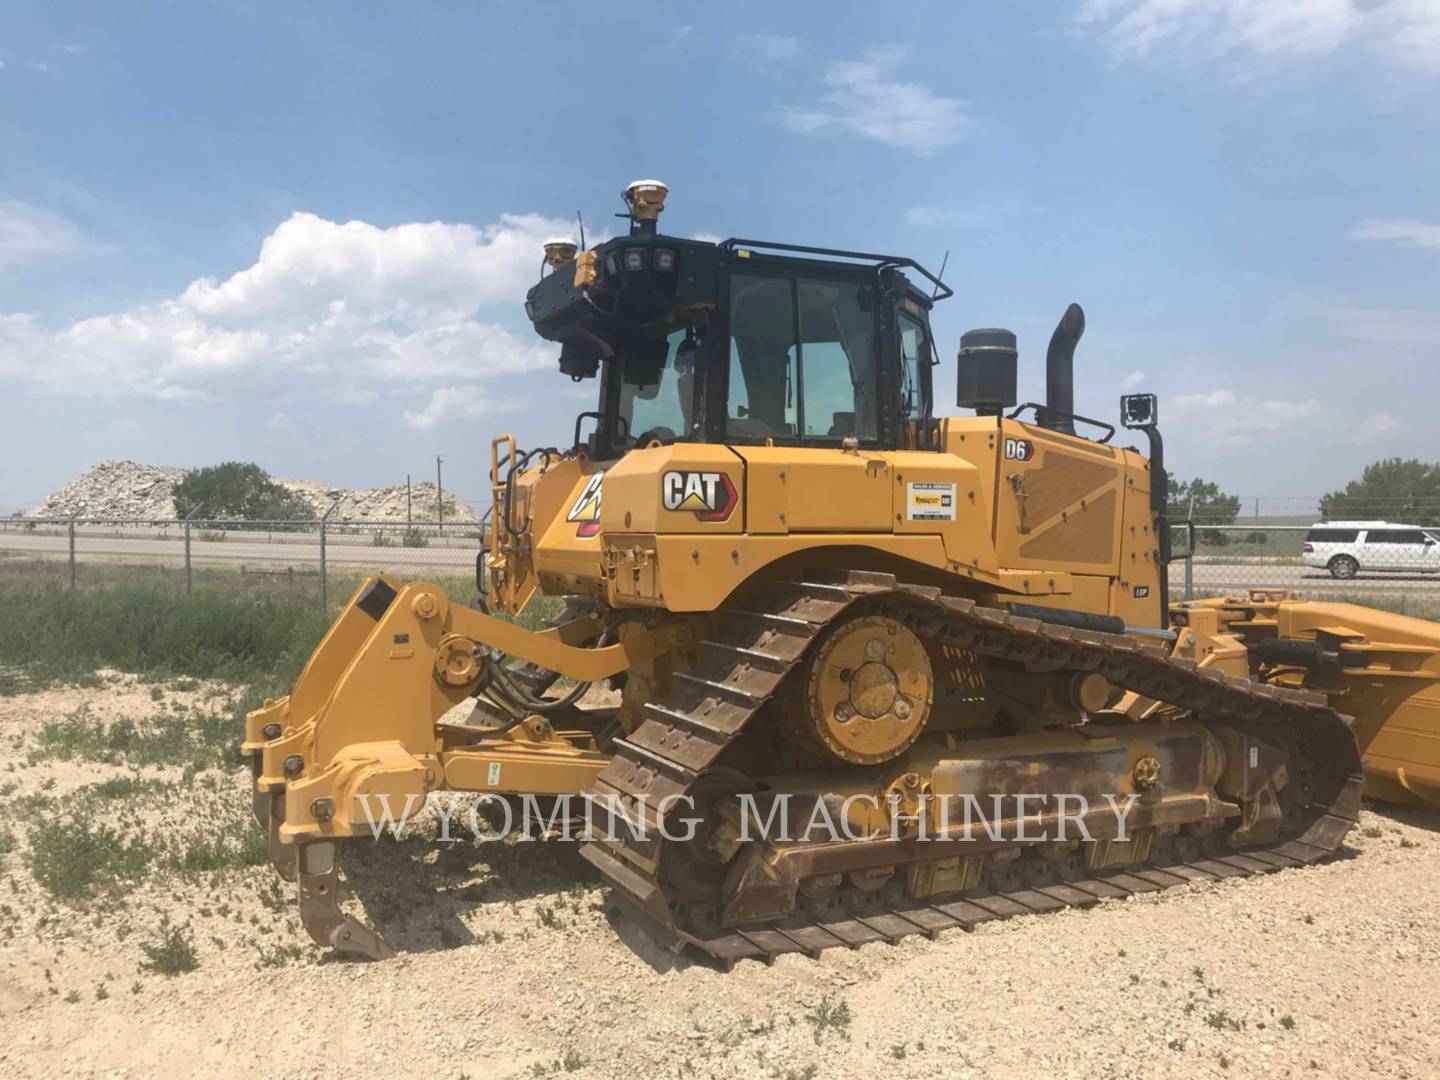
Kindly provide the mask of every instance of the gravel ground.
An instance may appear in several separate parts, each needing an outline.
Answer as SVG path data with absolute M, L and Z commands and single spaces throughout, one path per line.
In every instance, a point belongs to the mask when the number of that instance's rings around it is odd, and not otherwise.
M 108 686 L 0 697 L 0 771 L 13 841 L 0 859 L 5 895 L 0 910 L 0 1074 L 17 1077 L 190 1075 L 469 1077 L 555 1076 L 884 1077 L 1218 1076 L 1434 1076 L 1440 1038 L 1440 818 L 1369 806 L 1341 856 L 1327 864 L 1251 880 L 1208 884 L 924 939 L 738 967 L 728 975 L 664 954 L 613 910 L 571 844 L 434 845 L 424 840 L 358 845 L 351 859 L 356 896 L 403 956 L 382 965 L 329 960 L 311 949 L 267 867 L 150 875 L 121 894 L 68 903 L 50 899 L 30 874 L 28 837 L 39 813 L 117 814 L 113 804 L 87 799 L 83 783 L 112 778 L 116 767 L 25 761 L 25 735 L 85 704 L 108 718 L 153 707 L 152 689 L 116 676 Z M 243 770 L 212 770 L 130 800 L 120 813 L 123 830 L 163 830 L 188 821 L 241 822 L 248 808 Z M 182 927 L 196 948 L 199 969 L 169 977 L 141 968 L 162 924 Z M 42 806 L 40 794 L 72 793 Z M 224 695 L 202 686 L 197 700 Z

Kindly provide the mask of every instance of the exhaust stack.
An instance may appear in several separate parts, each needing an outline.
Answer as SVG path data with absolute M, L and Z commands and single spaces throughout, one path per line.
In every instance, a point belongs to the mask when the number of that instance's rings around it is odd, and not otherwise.
M 1057 432 L 1075 435 L 1074 425 L 1071 417 L 1074 411 L 1073 361 L 1075 349 L 1084 331 L 1086 321 L 1080 304 L 1071 303 L 1053 333 L 1047 352 L 1046 381 L 1046 406 L 1041 425 Z

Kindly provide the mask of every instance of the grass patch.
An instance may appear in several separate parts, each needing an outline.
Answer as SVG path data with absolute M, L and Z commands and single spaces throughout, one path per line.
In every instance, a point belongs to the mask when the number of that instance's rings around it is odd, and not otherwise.
M 852 1018 L 848 1003 L 843 1000 L 836 1000 L 827 995 L 805 1015 L 805 1019 L 814 1029 L 815 1039 L 818 1043 L 823 1032 L 832 1030 L 848 1040 L 848 1028 Z
M 159 974 L 170 976 L 195 971 L 199 966 L 198 956 L 193 944 L 183 927 L 162 925 L 160 936 L 155 942 L 141 944 L 147 959 L 141 963 L 140 968 Z
M 26 759 L 28 765 L 47 760 L 89 761 L 115 765 L 184 765 L 191 774 L 212 767 L 228 767 L 240 762 L 237 748 L 243 728 L 244 709 L 259 707 L 264 692 L 257 690 L 243 694 L 241 703 L 230 710 L 194 710 L 160 713 L 139 724 L 126 717 L 107 724 L 95 717 L 84 704 L 62 720 L 47 722 L 36 735 Z M 125 797 L 143 790 L 145 782 L 127 778 L 117 778 L 96 786 L 96 793 L 104 797 Z
M 150 845 L 138 840 L 127 841 L 117 833 L 103 826 L 92 826 L 71 820 L 53 819 L 40 822 L 29 832 L 29 865 L 34 879 L 54 897 L 71 901 L 85 899 L 104 889 L 110 889 L 139 880 L 153 862 L 156 853 Z
M 263 944 L 257 946 L 258 955 L 257 968 L 277 968 L 296 963 L 304 959 L 307 951 L 302 947 L 291 943 Z
M 170 860 L 170 866 L 182 873 L 205 873 L 262 865 L 269 857 L 268 837 L 253 818 L 248 818 L 240 827 L 239 831 L 212 837 L 202 837 L 193 839 L 175 853 Z
M 299 670 L 329 623 L 316 603 L 300 603 L 290 594 L 202 587 L 188 593 L 138 572 L 130 578 L 74 590 L 44 578 L 0 577 L 0 608 L 8 613 L 0 623 L 0 661 L 18 673 L 12 677 L 41 685 L 91 676 L 97 667 L 110 667 L 154 678 L 215 678 L 244 683 Z

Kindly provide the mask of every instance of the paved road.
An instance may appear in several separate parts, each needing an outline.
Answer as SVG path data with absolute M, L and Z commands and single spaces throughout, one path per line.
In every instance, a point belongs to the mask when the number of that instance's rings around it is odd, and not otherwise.
M 1192 580 L 1197 596 L 1254 586 L 1282 587 L 1309 594 L 1364 597 L 1368 595 L 1422 595 L 1440 600 L 1440 574 L 1364 574 L 1351 581 L 1334 580 L 1324 571 L 1263 559 L 1240 562 L 1195 562 Z M 426 548 L 374 547 L 369 533 L 332 535 L 327 544 L 327 565 L 341 571 L 386 571 L 403 576 L 472 573 L 476 546 L 474 539 L 460 536 L 433 539 Z M 300 534 L 233 532 L 223 541 L 192 538 L 192 561 L 195 566 L 282 570 L 289 567 L 314 571 L 319 565 L 318 537 Z M 181 539 L 159 539 L 152 536 L 88 534 L 77 532 L 76 547 L 78 561 L 183 566 L 184 548 Z M 68 558 L 68 538 L 62 535 L 0 530 L 0 555 L 62 559 Z M 1171 566 L 1172 597 L 1184 596 L 1185 569 L 1183 562 Z

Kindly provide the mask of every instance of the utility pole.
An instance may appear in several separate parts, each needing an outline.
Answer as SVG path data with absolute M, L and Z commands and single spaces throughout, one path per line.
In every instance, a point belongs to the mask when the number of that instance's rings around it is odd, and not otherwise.
M 412 501 L 411 478 L 410 474 L 407 474 L 406 486 L 407 494 L 407 526 L 413 526 L 412 509 Z
M 443 456 L 436 454 L 437 497 L 437 501 L 436 505 L 438 518 L 439 532 L 443 533 L 443 489 L 441 475 L 441 468 L 443 461 Z

